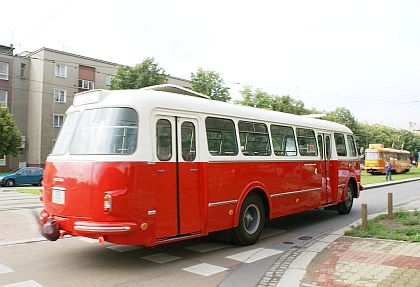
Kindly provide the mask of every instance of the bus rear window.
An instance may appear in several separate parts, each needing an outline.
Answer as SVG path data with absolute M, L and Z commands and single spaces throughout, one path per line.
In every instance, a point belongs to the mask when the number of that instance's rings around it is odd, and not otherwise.
M 381 153 L 377 152 L 366 152 L 365 160 L 379 160 L 383 159 L 383 157 Z
M 108 154 L 132 154 L 136 149 L 137 143 L 138 121 L 137 113 L 132 108 L 102 108 L 98 109 L 86 110 L 81 116 L 71 144 L 70 154 L 99 154 L 103 155 Z
M 54 148 L 52 152 L 53 155 L 62 155 L 68 153 L 69 148 L 76 125 L 79 118 L 79 112 L 74 112 L 66 115 L 65 119 L 58 138 L 54 146 Z

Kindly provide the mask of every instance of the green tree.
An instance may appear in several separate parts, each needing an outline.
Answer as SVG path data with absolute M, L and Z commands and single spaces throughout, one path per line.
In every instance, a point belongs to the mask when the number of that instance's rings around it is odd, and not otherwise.
M 216 100 L 226 102 L 230 100 L 231 98 L 229 94 L 229 88 L 224 86 L 224 82 L 219 73 L 213 71 L 205 70 L 200 67 L 196 73 L 191 73 L 192 90 L 203 94 L 209 96 L 212 100 Z
M 142 63 L 137 64 L 133 67 L 125 66 L 118 66 L 116 74 L 111 83 L 111 89 L 139 89 L 145 87 L 167 83 L 167 76 L 164 69 L 159 67 L 153 58 L 150 57 L 145 59 Z
M 0 155 L 9 155 L 18 156 L 21 152 L 20 148 L 22 141 L 22 137 L 20 131 L 19 131 L 13 118 L 8 109 L 0 106 Z

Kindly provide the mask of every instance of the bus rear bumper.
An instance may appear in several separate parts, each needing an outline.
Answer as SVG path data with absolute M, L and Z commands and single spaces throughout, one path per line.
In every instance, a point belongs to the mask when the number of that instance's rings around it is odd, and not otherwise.
M 74 231 L 78 233 L 87 233 L 92 234 L 92 233 L 104 235 L 117 235 L 128 234 L 132 232 L 137 229 L 137 224 L 129 222 L 114 222 L 110 223 L 108 222 L 104 223 L 100 222 L 78 221 L 74 222 Z

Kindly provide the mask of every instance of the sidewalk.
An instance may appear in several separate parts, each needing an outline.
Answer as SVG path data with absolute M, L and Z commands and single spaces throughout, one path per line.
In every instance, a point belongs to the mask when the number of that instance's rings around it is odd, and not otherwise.
M 298 255 L 283 274 L 276 286 L 287 287 L 356 287 L 360 286 L 377 287 L 420 287 L 420 243 L 412 243 L 401 241 L 348 237 L 343 234 L 347 227 L 321 238 Z M 420 199 L 400 207 L 408 210 L 420 207 Z M 374 213 L 370 218 L 379 215 Z

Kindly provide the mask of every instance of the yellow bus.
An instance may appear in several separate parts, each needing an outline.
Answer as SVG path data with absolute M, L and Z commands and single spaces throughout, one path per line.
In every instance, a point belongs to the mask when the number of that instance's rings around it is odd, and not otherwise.
M 392 164 L 392 173 L 404 173 L 409 171 L 411 166 L 410 159 L 410 152 L 405 150 L 400 150 L 389 148 L 384 148 L 384 144 L 370 144 L 368 149 L 366 149 L 365 154 L 365 168 L 368 173 L 373 174 L 385 174 L 386 172 L 385 166 L 388 161 Z

